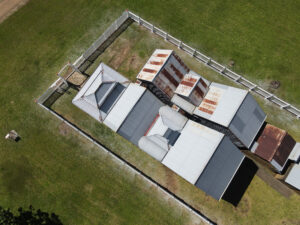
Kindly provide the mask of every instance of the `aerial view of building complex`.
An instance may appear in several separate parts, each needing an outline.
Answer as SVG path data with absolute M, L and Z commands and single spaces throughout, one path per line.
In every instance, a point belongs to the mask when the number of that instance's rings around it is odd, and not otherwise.
M 230 1 L 153 1 L 84 1 L 0 0 L 0 130 L 2 137 L 0 141 L 0 224 L 6 225 L 119 224 L 189 225 L 202 224 L 278 224 L 300 225 L 300 87 L 298 53 L 300 49 L 299 2 L 265 1 L 254 2 Z

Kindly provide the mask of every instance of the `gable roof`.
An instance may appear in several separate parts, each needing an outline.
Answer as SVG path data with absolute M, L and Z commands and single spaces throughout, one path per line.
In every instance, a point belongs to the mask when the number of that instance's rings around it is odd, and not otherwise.
M 223 134 L 190 120 L 188 120 L 179 137 L 174 145 L 169 151 L 163 160 L 162 163 L 178 174 L 191 183 L 194 184 L 206 166 L 208 162 L 220 143 L 224 136 Z
M 160 71 L 167 61 L 173 52 L 172 50 L 156 49 L 147 62 L 137 76 L 138 79 L 149 81 L 153 81 L 154 79 Z

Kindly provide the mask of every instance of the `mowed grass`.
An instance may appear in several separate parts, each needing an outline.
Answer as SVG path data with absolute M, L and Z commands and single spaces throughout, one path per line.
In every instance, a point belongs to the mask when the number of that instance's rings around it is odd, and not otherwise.
M 97 122 L 87 114 L 70 103 L 77 93 L 75 89 L 69 89 L 69 91 L 56 101 L 52 108 L 53 109 L 94 137 L 106 146 L 130 162 L 148 175 L 195 207 L 204 212 L 206 216 L 221 224 L 279 224 L 284 223 L 291 224 L 295 224 L 300 222 L 298 214 L 300 198 L 296 193 L 290 199 L 286 199 L 274 190 L 258 177 L 255 176 L 237 208 L 224 201 L 219 202 L 208 196 L 194 186 L 190 184 L 128 141 L 112 131 L 103 124 Z M 133 23 L 95 62 L 87 71 L 90 75 L 96 69 L 100 62 L 104 62 L 127 77 L 132 81 L 136 81 L 136 76 L 156 48 L 174 49 L 189 67 L 201 74 L 210 80 L 231 85 L 237 85 L 204 66 L 186 54 L 157 36 Z M 293 122 L 295 123 L 296 119 L 287 122 L 287 117 L 285 123 L 280 120 L 274 122 L 271 115 L 272 124 L 283 127 L 288 124 L 290 134 L 292 132 L 299 141 L 299 135 L 300 131 L 298 126 L 293 126 Z M 288 117 L 288 114 L 280 110 L 273 114 L 279 117 L 283 115 Z M 281 208 L 289 209 L 273 215 L 274 205 L 278 210 Z M 262 104 L 262 108 L 269 113 L 273 108 L 267 105 Z
M 232 59 L 236 62 L 234 70 L 247 75 L 252 80 L 268 87 L 269 80 L 280 80 L 281 86 L 275 93 L 298 106 L 300 97 L 298 72 L 300 67 L 296 60 L 300 42 L 299 29 L 299 5 L 297 1 L 255 1 L 249 2 L 223 1 L 203 2 L 197 1 L 181 2 L 177 0 L 169 1 L 137 1 L 77 0 L 50 1 L 36 0 L 30 2 L 24 7 L 0 25 L 0 134 L 3 138 L 9 130 L 16 129 L 23 139 L 18 143 L 9 142 L 0 137 L 0 205 L 15 209 L 20 206 L 26 207 L 30 204 L 47 211 L 57 213 L 65 224 L 174 224 L 189 223 L 188 218 L 176 207 L 166 203 L 156 191 L 148 190 L 146 185 L 129 175 L 87 142 L 72 132 L 62 135 L 59 128 L 60 122 L 51 115 L 36 105 L 34 101 L 56 78 L 56 73 L 67 60 L 74 60 L 127 8 L 133 11 L 196 48 L 225 64 Z M 249 223 L 248 216 L 256 224 L 267 222 L 298 224 L 299 198 L 293 194 L 292 199 L 285 199 L 273 190 L 261 187 L 266 185 L 256 176 L 244 197 L 250 201 L 243 201 L 237 210 L 225 202 L 217 203 L 198 191 L 188 200 L 203 212 L 221 224 Z M 194 194 L 195 188 L 179 178 L 179 183 L 185 183 L 177 187 L 181 193 Z M 173 182 L 172 175 L 158 180 Z M 284 115 L 278 118 L 284 122 Z M 299 126 L 299 122 L 294 122 L 294 126 Z M 251 211 L 243 210 L 251 207 Z

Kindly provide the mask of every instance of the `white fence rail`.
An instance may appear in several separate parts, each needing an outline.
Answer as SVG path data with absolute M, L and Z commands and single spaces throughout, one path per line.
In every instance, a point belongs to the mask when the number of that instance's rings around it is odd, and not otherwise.
M 166 32 L 156 27 L 152 24 L 133 13 L 128 10 L 128 14 L 130 18 L 142 26 L 143 26 L 152 32 L 163 38 L 167 41 L 173 44 L 193 57 L 199 61 L 205 64 L 212 69 L 231 80 L 246 87 L 251 91 L 257 94 L 262 97 L 266 100 L 271 102 L 294 115 L 298 120 L 300 117 L 300 110 L 294 106 L 281 99 L 258 86 L 240 75 L 232 71 L 225 66 L 220 64 L 214 60 L 195 49 L 186 44 L 180 40 L 177 39 Z

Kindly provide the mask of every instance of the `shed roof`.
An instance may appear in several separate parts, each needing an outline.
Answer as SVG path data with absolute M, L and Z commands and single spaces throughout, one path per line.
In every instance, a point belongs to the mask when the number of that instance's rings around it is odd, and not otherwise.
M 293 139 L 286 131 L 274 126 L 270 124 L 267 124 L 264 129 L 262 133 L 258 139 L 258 145 L 254 153 L 261 157 L 262 158 L 270 162 L 274 159 L 280 166 L 284 166 L 285 163 L 288 159 L 290 154 L 296 143 Z
M 168 153 L 163 160 L 162 163 L 178 174 L 191 183 L 195 184 L 200 175 L 206 166 L 212 155 L 215 152 L 224 136 L 224 135 L 216 131 L 204 126 L 190 120 L 189 120 L 181 132 L 181 134 L 174 145 L 171 148 Z
M 212 82 L 210 86 L 209 90 L 201 103 L 194 111 L 194 114 L 202 117 L 224 126 L 227 128 L 238 110 L 240 106 L 243 102 L 248 92 L 244 90 L 224 85 Z
M 298 164 L 294 164 L 288 175 L 285 180 L 286 182 L 299 190 L 300 190 L 300 163 L 296 163 Z
M 156 76 L 160 71 L 169 58 L 173 51 L 172 50 L 156 49 L 149 59 L 140 72 L 137 76 L 138 79 L 145 80 L 150 82 L 153 81 Z
M 202 94 L 207 92 L 206 91 L 207 86 L 209 86 L 210 82 L 195 72 L 191 70 L 190 69 L 189 73 L 185 74 L 183 78 L 175 91 L 175 93 L 183 96 L 188 97 L 190 96 L 192 92 L 196 87 L 199 82 L 201 83 L 200 88 L 199 86 L 200 90 L 199 90 Z
M 191 71 L 187 74 L 185 74 L 182 80 L 179 84 L 176 90 L 175 89 L 175 93 L 180 94 L 180 95 L 188 97 L 194 89 L 196 86 L 198 82 L 201 78 L 201 76 L 197 74 L 192 71 Z

